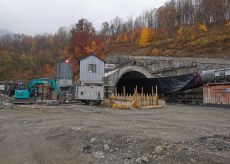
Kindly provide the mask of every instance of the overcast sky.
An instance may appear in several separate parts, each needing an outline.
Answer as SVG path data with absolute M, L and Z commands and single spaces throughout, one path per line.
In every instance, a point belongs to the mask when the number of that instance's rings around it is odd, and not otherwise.
M 134 18 L 142 13 L 146 9 L 157 8 L 164 4 L 168 0 L 0 0 L 0 29 L 6 29 L 16 33 L 22 33 L 29 34 L 33 35 L 41 33 L 55 33 L 59 27 L 64 26 L 68 27 L 74 24 L 81 18 L 85 18 L 92 22 L 94 26 L 97 30 L 100 30 L 101 24 L 105 21 L 110 21 L 116 16 L 126 19 L 130 17 Z

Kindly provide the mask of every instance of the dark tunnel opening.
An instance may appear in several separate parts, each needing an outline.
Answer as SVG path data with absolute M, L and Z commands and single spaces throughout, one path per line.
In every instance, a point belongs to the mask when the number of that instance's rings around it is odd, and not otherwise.
M 125 86 L 125 90 L 126 94 L 133 94 L 136 87 L 137 87 L 137 91 L 138 93 L 142 93 L 142 87 L 143 89 L 143 93 L 153 94 L 156 93 L 156 89 L 157 87 L 157 92 L 160 97 L 164 97 L 166 101 L 175 103 L 178 102 L 190 103 L 191 101 L 192 100 L 197 102 L 198 103 L 202 103 L 203 99 L 203 97 L 202 99 L 203 93 L 197 90 L 195 91 L 193 90 L 202 86 L 202 82 L 201 84 L 200 79 L 199 73 L 193 73 L 184 75 L 176 76 L 160 77 L 152 78 L 148 78 L 143 74 L 139 72 L 135 71 L 131 71 L 121 76 L 116 85 L 118 94 L 122 94 L 123 93 L 123 89 Z M 183 92 L 186 91 L 188 92 Z
M 144 93 L 149 92 L 147 88 L 138 82 L 141 79 L 146 79 L 146 76 L 143 74 L 139 72 L 135 71 L 130 71 L 132 72 L 128 72 L 122 75 L 118 81 L 116 86 L 117 88 L 117 93 L 121 94 L 122 92 L 123 94 L 123 89 L 125 86 L 125 92 L 128 94 L 133 94 L 134 92 L 134 90 L 137 86 L 138 93 L 141 93 L 143 87 Z

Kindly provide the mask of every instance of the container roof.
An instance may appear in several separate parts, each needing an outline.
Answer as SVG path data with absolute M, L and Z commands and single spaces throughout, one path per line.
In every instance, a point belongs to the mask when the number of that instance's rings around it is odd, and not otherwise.
M 93 56 L 104 62 L 105 62 L 105 60 L 97 56 L 95 55 L 97 54 L 93 54 L 88 56 L 87 56 L 81 59 L 82 60 L 84 60 L 92 56 Z

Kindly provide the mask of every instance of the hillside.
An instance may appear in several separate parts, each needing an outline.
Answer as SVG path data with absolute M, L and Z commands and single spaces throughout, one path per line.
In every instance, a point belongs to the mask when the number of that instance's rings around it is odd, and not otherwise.
M 186 45 L 167 43 L 163 42 L 158 44 L 154 44 L 144 48 L 134 44 L 116 44 L 108 45 L 108 55 L 120 55 L 141 56 L 163 56 L 184 57 L 202 57 L 219 58 L 230 59 L 230 38 L 225 38 L 227 39 L 217 41 L 215 42 L 211 42 L 204 46 L 194 46 L 194 47 L 184 44 Z
M 55 78 L 56 67 L 56 63 L 68 59 L 73 66 L 74 75 L 74 79 L 77 80 L 79 73 L 79 61 L 89 55 L 96 54 L 101 58 L 105 58 L 110 55 L 153 56 L 197 57 L 230 59 L 230 18 L 229 1 L 211 0 L 200 0 L 195 4 L 190 1 L 173 0 L 168 2 L 164 5 L 156 9 L 145 10 L 143 13 L 135 18 L 125 20 L 116 16 L 113 20 L 108 20 L 102 23 L 102 27 L 100 31 L 96 31 L 93 23 L 84 18 L 79 19 L 71 28 L 60 27 L 58 31 L 54 34 L 47 34 L 32 36 L 16 34 L 11 37 L 5 38 L 4 41 L 0 41 L 0 80 L 28 79 L 40 77 L 48 77 Z

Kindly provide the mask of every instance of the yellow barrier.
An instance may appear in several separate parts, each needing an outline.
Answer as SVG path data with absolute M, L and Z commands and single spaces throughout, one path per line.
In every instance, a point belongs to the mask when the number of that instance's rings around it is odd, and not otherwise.
M 114 108 L 125 109 L 153 109 L 163 107 L 164 105 L 160 103 L 158 94 L 157 89 L 157 85 L 156 88 L 156 92 L 154 95 L 154 91 L 152 87 L 152 94 L 145 94 L 143 93 L 143 89 L 142 87 L 142 92 L 141 94 L 137 93 L 137 86 L 134 90 L 134 94 L 133 95 L 125 93 L 125 86 L 123 89 L 123 93 L 121 94 L 113 94 L 110 98 L 113 103 L 112 107 Z

